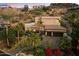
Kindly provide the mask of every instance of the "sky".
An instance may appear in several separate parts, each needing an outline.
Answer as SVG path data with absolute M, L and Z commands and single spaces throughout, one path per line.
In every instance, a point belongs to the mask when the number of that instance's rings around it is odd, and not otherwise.
M 28 5 L 30 9 L 31 8 L 33 7 L 31 6 L 39 5 L 43 5 L 47 6 L 51 4 L 49 3 L 6 3 L 8 4 L 4 3 L 5 4 L 0 3 L 0 5 L 7 5 L 12 7 L 21 8 L 25 6 L 23 5 Z
M 2 5 L 6 5 L 16 8 L 23 8 L 25 6 L 23 5 L 28 5 L 29 8 L 32 8 L 32 6 L 37 6 L 35 5 L 39 6 L 37 5 L 43 5 L 47 6 L 51 4 L 49 3 L 0 3 L 0 7 Z

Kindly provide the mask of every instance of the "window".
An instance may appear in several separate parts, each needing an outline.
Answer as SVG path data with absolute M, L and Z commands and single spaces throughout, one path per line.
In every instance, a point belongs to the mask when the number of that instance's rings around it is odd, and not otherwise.
M 63 33 L 61 32 L 53 32 L 53 36 L 58 37 L 62 37 L 63 35 Z

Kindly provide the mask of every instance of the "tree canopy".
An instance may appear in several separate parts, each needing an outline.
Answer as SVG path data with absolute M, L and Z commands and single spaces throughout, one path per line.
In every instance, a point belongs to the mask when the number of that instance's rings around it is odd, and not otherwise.
M 79 38 L 79 9 L 74 9 L 76 10 L 70 10 L 64 15 L 63 19 L 67 21 L 71 24 L 72 30 L 71 37 L 74 38 Z

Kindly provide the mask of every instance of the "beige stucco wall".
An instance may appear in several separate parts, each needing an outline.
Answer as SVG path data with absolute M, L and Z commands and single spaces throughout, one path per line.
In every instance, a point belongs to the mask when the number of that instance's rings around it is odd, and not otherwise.
M 53 17 L 43 17 L 41 18 L 43 23 L 43 25 L 60 25 L 60 21 L 59 23 L 60 17 L 55 17 L 57 16 Z M 36 17 L 35 19 L 35 23 L 37 23 L 39 19 L 39 17 Z

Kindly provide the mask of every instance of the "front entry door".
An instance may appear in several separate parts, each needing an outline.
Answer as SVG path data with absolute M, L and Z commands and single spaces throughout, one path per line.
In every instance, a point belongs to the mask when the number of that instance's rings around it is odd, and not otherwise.
M 47 32 L 47 36 L 51 36 L 51 33 L 53 32 Z

